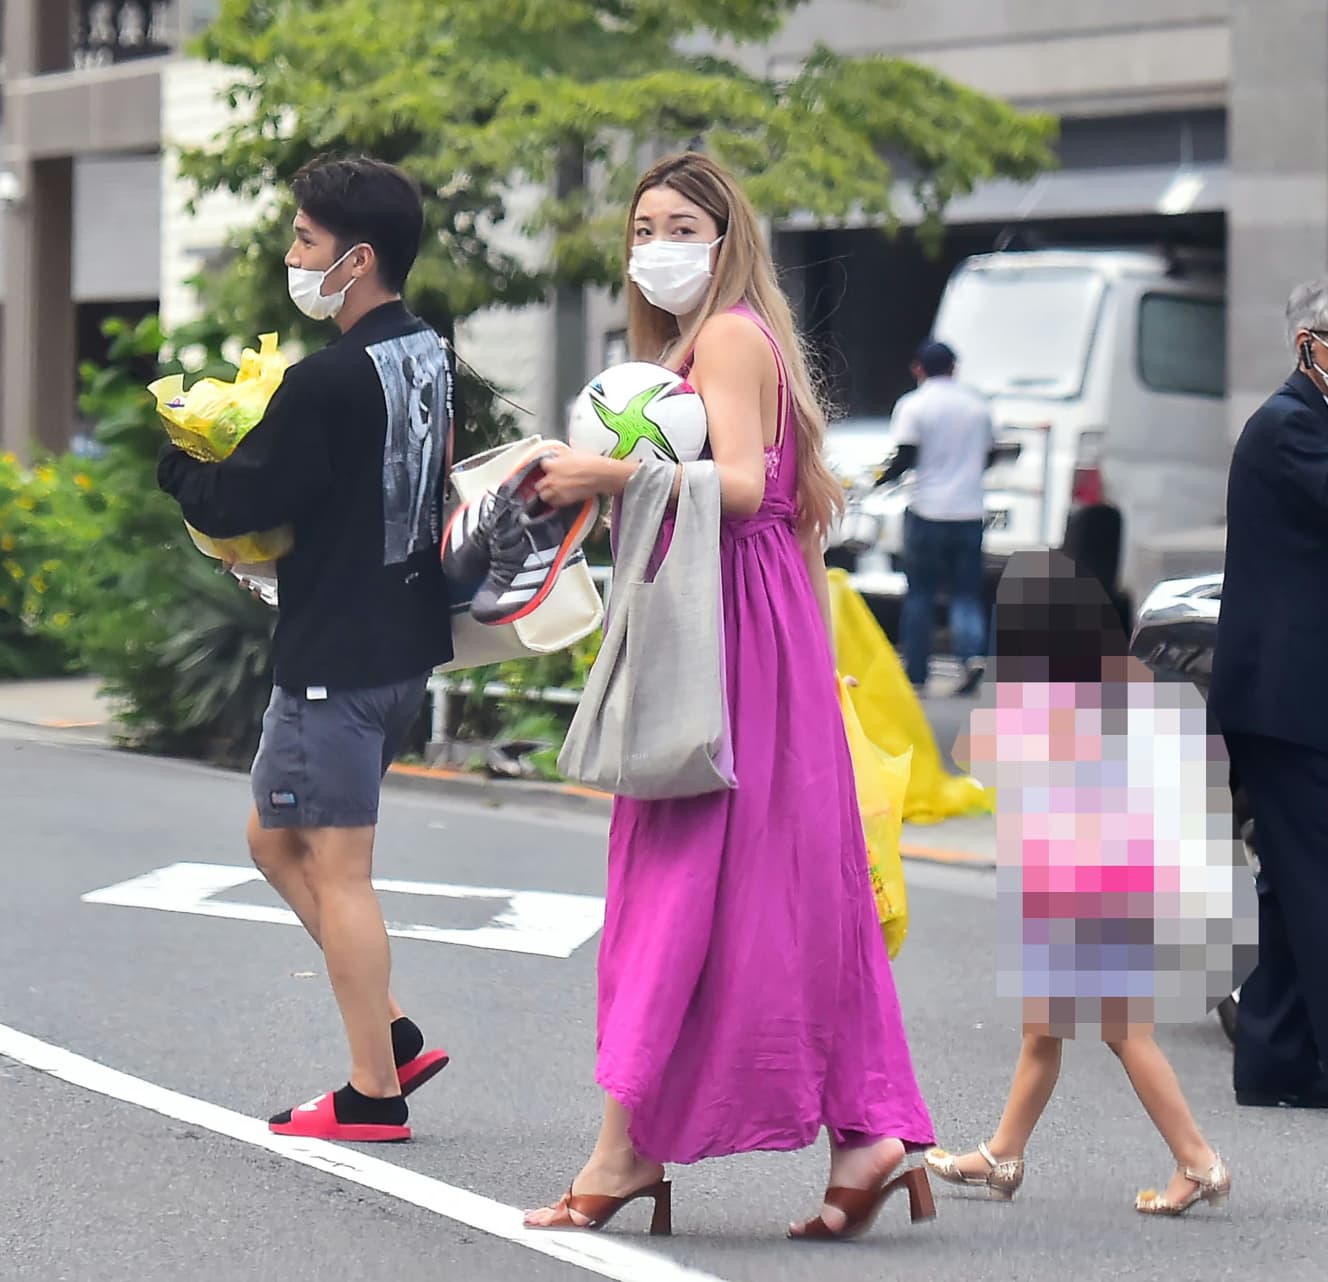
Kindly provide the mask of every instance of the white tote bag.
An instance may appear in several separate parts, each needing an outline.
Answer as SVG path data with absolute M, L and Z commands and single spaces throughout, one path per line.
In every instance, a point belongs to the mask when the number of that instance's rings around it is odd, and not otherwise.
M 452 621 L 454 658 L 438 671 L 451 672 L 563 651 L 596 631 L 603 621 L 603 605 L 584 558 L 579 554 L 565 565 L 548 597 L 526 617 L 505 625 L 494 626 L 478 623 L 469 612 L 469 602 L 454 603 Z M 501 485 L 515 470 L 544 450 L 565 448 L 561 443 L 534 436 L 487 451 L 453 466 L 450 479 L 460 502 L 472 502 Z
M 613 600 L 603 643 L 557 761 L 562 775 L 623 797 L 652 800 L 697 796 L 736 788 L 726 690 L 720 554 L 721 493 L 717 471 L 710 461 L 684 464 L 672 538 L 654 580 L 647 578 L 675 481 L 675 466 L 650 461 L 639 468 L 624 494 Z

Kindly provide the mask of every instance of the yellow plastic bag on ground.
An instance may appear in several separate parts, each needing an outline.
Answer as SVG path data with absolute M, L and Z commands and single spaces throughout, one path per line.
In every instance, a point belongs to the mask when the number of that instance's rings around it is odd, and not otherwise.
M 245 348 L 234 382 L 202 378 L 185 390 L 183 375 L 173 375 L 156 381 L 147 388 L 155 398 L 158 413 L 173 443 L 197 460 L 214 463 L 225 459 L 262 417 L 285 372 L 288 363 L 278 347 L 276 333 L 261 335 L 259 350 Z M 208 556 L 240 563 L 260 563 L 278 560 L 293 548 L 293 534 L 289 527 L 226 539 L 212 539 L 185 524 L 195 545 Z
M 872 886 L 889 956 L 895 959 L 906 937 L 908 926 L 907 900 L 900 846 L 904 803 L 910 776 L 912 749 L 895 758 L 882 751 L 868 738 L 858 718 L 846 679 L 839 677 L 839 696 L 853 764 L 858 803 L 864 826 Z
M 931 824 L 962 815 L 990 814 L 995 810 L 992 794 L 971 777 L 948 773 L 924 711 L 895 652 L 865 601 L 850 585 L 846 572 L 832 569 L 829 576 L 837 669 L 859 681 L 851 698 L 867 738 L 886 753 L 899 756 L 912 749 L 912 767 L 903 815 L 905 821 L 915 824 Z

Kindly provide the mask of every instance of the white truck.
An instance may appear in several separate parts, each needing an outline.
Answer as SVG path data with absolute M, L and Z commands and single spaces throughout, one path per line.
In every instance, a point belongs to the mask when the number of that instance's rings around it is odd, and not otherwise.
M 942 297 L 932 333 L 955 348 L 960 379 L 989 398 L 999 444 L 1019 447 L 1017 457 L 997 462 L 988 473 L 986 550 L 994 573 L 1014 550 L 1061 546 L 1070 512 L 1082 506 L 1106 506 L 1120 511 L 1123 543 L 1107 559 L 1118 566 L 1118 586 L 1137 604 L 1150 586 L 1140 578 L 1138 550 L 1152 536 L 1221 522 L 1231 447 L 1227 431 L 1225 289 L 1221 261 L 1184 260 L 1158 252 L 1113 249 L 1063 249 L 996 253 L 967 259 L 955 270 Z M 863 550 L 855 585 L 867 595 L 898 595 L 905 590 L 900 556 L 908 483 L 855 500 L 853 540 Z

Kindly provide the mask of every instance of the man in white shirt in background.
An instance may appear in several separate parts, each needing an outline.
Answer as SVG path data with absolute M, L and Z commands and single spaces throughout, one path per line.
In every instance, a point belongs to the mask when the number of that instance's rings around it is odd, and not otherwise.
M 899 448 L 881 480 L 883 484 L 914 468 L 916 478 L 905 527 L 904 562 L 909 587 L 901 618 L 901 649 L 911 683 L 921 691 L 928 679 L 937 593 L 948 594 L 951 646 L 965 669 L 958 693 L 968 694 L 976 691 L 983 677 L 987 627 L 983 601 L 984 474 L 990 462 L 994 441 L 992 420 L 983 397 L 955 381 L 956 355 L 946 344 L 930 340 L 919 349 L 911 368 L 919 388 L 899 399 L 892 417 L 892 434 Z

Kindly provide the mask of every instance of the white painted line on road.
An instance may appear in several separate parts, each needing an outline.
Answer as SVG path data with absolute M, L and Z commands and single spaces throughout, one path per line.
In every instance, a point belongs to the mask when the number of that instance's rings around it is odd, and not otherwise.
M 71 1084 L 218 1134 L 408 1203 L 435 1214 L 618 1282 L 725 1282 L 717 1277 L 604 1235 L 579 1232 L 531 1232 L 523 1228 L 521 1210 L 351 1149 L 316 1140 L 300 1140 L 273 1135 L 263 1121 L 184 1095 L 108 1067 L 0 1024 L 0 1054 L 28 1067 Z
M 566 959 L 603 928 L 605 903 L 601 898 L 572 894 L 379 879 L 373 883 L 379 891 L 460 900 L 490 900 L 500 905 L 487 924 L 469 929 L 389 922 L 388 933 L 395 937 Z M 214 896 L 263 879 L 254 867 L 181 862 L 81 896 L 84 903 L 141 908 L 246 921 L 300 926 L 294 913 L 284 908 L 216 900 Z

